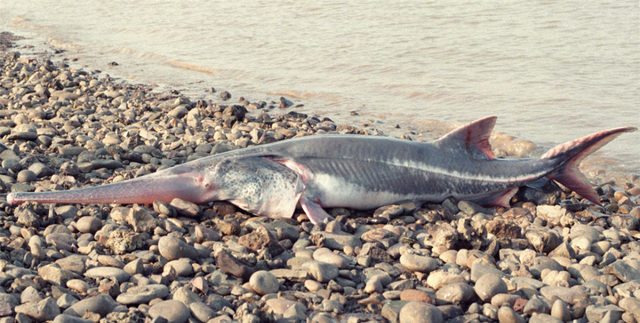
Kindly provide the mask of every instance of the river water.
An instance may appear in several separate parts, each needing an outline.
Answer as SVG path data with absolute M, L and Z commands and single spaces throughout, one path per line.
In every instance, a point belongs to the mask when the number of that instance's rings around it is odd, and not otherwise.
M 42 0 L 22 1 L 0 0 L 0 28 L 28 38 L 18 43 L 34 45 L 36 50 L 63 49 L 68 57 L 77 58 L 75 64 L 139 82 L 155 84 L 160 88 L 172 88 L 197 98 L 213 98 L 205 89 L 225 90 L 249 100 L 277 100 L 281 95 L 302 106 L 295 111 L 327 115 L 337 122 L 358 125 L 366 123 L 391 135 L 408 135 L 415 139 L 431 140 L 453 127 L 489 115 L 499 116 L 496 131 L 536 144 L 533 148 L 520 141 L 493 141 L 518 155 L 536 155 L 554 145 L 604 129 L 622 126 L 640 126 L 638 115 L 640 99 L 640 2 L 636 0 L 580 0 L 552 1 L 539 0 L 375 1 L 326 1 L 314 2 L 286 0 L 271 2 L 252 0 L 218 1 L 100 1 Z M 598 169 L 640 173 L 640 133 L 624 134 L 585 162 Z

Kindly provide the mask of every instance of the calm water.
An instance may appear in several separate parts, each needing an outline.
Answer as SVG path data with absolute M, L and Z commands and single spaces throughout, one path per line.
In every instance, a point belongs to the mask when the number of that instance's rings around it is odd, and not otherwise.
M 475 0 L 445 1 L 355 1 L 333 2 L 279 1 L 275 3 L 254 0 L 177 2 L 173 1 L 22 1 L 0 0 L 0 28 L 30 38 L 20 43 L 51 46 L 66 49 L 69 56 L 78 58 L 77 64 L 135 80 L 174 88 L 194 96 L 208 97 L 204 90 L 211 87 L 253 100 L 276 99 L 283 95 L 305 106 L 295 111 L 317 113 L 329 116 L 339 123 L 360 124 L 370 120 L 375 127 L 393 135 L 410 134 L 412 138 L 432 139 L 452 126 L 490 115 L 499 116 L 496 130 L 535 143 L 537 148 L 524 152 L 534 155 L 554 145 L 603 129 L 621 126 L 640 126 L 638 111 L 640 100 L 640 3 L 636 0 L 597 1 Z M 640 133 L 623 135 L 586 163 L 609 170 L 620 168 L 640 173 Z M 512 150 L 519 142 L 508 142 L 505 147 Z M 108 66 L 111 61 L 119 62 L 119 67 Z M 350 116 L 355 109 L 360 116 Z

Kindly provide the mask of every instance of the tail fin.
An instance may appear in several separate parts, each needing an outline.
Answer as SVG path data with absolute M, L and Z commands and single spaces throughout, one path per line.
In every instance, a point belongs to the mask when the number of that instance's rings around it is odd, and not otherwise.
M 551 179 L 555 180 L 574 191 L 584 198 L 598 205 L 600 205 L 598 196 L 589 182 L 579 170 L 578 166 L 585 157 L 594 152 L 611 141 L 624 132 L 631 132 L 637 130 L 635 127 L 623 127 L 603 131 L 559 145 L 551 149 L 539 158 L 544 159 L 557 159 L 562 161 L 558 167 L 547 177 Z

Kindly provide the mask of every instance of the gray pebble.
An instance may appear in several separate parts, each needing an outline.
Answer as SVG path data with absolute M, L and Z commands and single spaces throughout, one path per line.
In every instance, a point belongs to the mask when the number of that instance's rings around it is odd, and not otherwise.
M 164 299 L 169 293 L 167 286 L 160 284 L 151 284 L 149 285 L 145 285 L 132 287 L 127 289 L 126 293 L 119 294 L 116 300 L 118 303 L 126 305 L 132 305 L 145 304 L 152 300 L 157 298 Z
M 191 315 L 189 308 L 183 303 L 175 300 L 169 300 L 165 301 L 159 302 L 149 308 L 149 315 L 154 318 L 161 316 L 165 318 L 172 323 L 184 323 L 188 320 Z
M 60 308 L 58 307 L 54 298 L 49 297 L 36 303 L 29 303 L 21 305 L 15 307 L 15 312 L 25 314 L 34 320 L 42 322 L 45 321 L 53 320 L 56 316 L 60 314 Z
M 439 323 L 444 321 L 441 311 L 436 307 L 430 304 L 425 303 L 421 302 L 417 302 L 413 301 L 405 304 L 401 309 L 399 313 L 399 323 Z
M 260 295 L 275 293 L 279 290 L 279 283 L 277 278 L 271 273 L 267 271 L 257 271 L 251 275 L 249 282 L 250 285 L 253 290 Z
M 166 236 L 161 238 L 158 243 L 159 252 L 164 258 L 170 261 L 179 259 L 185 257 L 195 260 L 199 257 L 199 253 L 194 247 L 179 239 L 172 237 Z
M 25 183 L 37 180 L 37 176 L 36 175 L 33 171 L 29 170 L 22 170 L 17 174 L 16 179 L 18 182 Z
M 128 281 L 132 275 L 119 268 L 109 267 L 96 267 L 88 270 L 84 273 L 84 277 L 95 278 L 113 278 L 117 279 L 120 283 Z
M 80 232 L 85 233 L 94 233 L 101 229 L 102 225 L 102 221 L 99 219 L 93 216 L 84 216 L 77 221 L 76 226 L 76 227 Z
M 338 267 L 332 264 L 324 263 L 316 261 L 309 261 L 302 264 L 301 269 L 306 270 L 313 278 L 319 282 L 324 283 L 336 278 L 339 274 L 339 270 Z
M 474 289 L 479 298 L 485 303 L 490 301 L 492 297 L 498 294 L 504 293 L 508 293 L 508 289 L 506 283 L 499 277 L 501 276 L 491 273 L 487 273 L 478 279 L 474 287 Z

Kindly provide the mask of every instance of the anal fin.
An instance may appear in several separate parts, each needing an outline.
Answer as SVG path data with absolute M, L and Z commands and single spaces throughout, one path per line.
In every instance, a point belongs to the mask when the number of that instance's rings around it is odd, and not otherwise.
M 505 207 L 505 208 L 509 208 L 510 206 L 510 202 L 513 196 L 517 193 L 518 189 L 519 188 L 512 188 L 503 193 L 499 195 L 494 199 L 490 202 L 489 201 L 488 205 Z
M 303 196 L 299 202 L 303 210 L 306 214 L 311 222 L 315 224 L 321 223 L 326 219 L 333 219 L 333 217 L 326 212 L 318 202 L 314 200 L 316 199 Z

